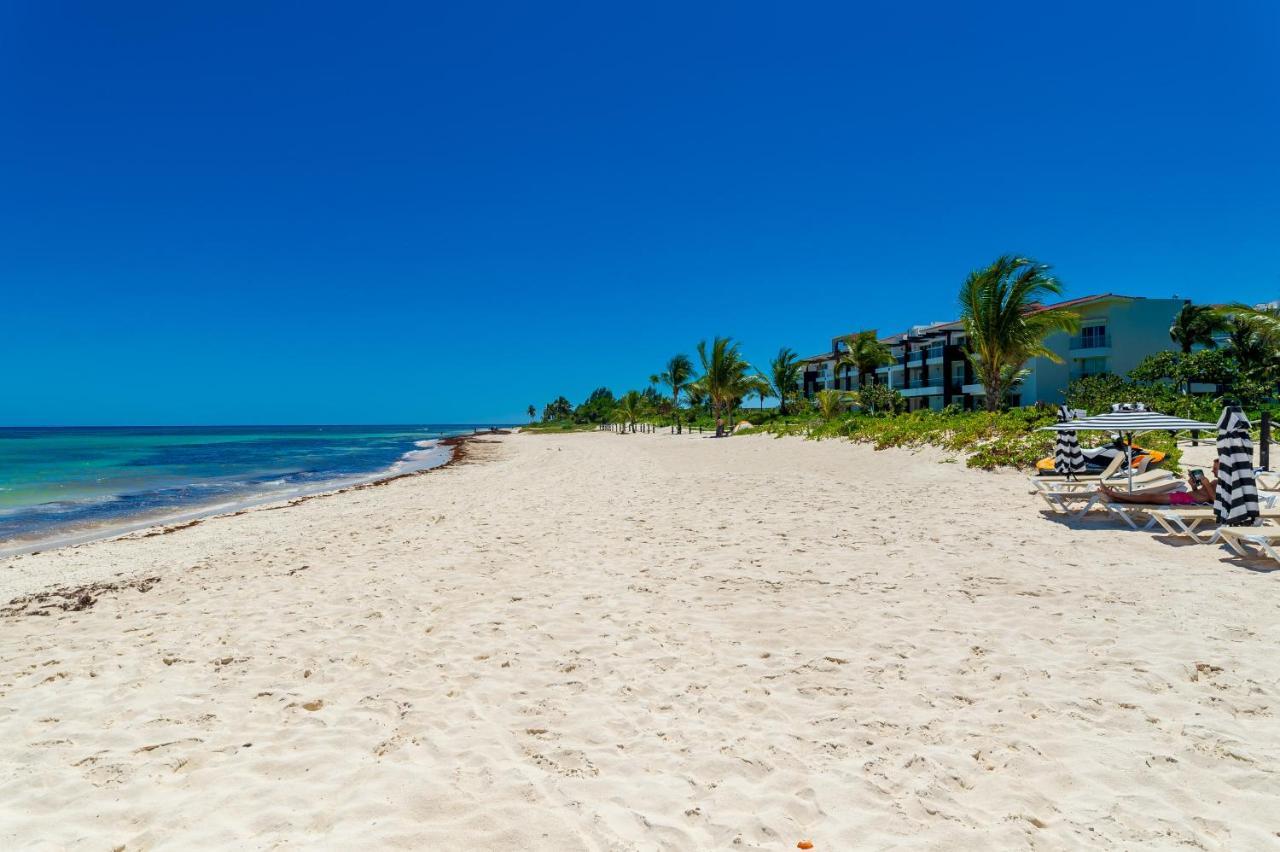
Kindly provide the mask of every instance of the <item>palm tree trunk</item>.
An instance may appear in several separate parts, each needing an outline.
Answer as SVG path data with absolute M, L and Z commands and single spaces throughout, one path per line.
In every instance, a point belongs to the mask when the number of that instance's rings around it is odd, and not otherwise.
M 998 412 L 1003 399 L 1004 392 L 1004 388 L 1000 386 L 998 377 L 991 381 L 984 381 L 984 387 L 986 391 L 985 398 L 985 406 L 987 411 L 993 413 Z

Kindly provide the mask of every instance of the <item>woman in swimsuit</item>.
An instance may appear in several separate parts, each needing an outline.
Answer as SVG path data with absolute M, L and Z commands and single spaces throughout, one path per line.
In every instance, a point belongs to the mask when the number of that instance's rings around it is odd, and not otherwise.
M 1129 492 L 1111 487 L 1104 483 L 1099 484 L 1100 491 L 1113 501 L 1134 504 L 1186 506 L 1199 505 L 1212 505 L 1214 501 L 1216 480 L 1218 469 L 1218 461 L 1214 460 L 1212 468 L 1213 478 L 1194 475 L 1200 471 L 1194 471 L 1188 474 L 1189 491 L 1158 493 Z

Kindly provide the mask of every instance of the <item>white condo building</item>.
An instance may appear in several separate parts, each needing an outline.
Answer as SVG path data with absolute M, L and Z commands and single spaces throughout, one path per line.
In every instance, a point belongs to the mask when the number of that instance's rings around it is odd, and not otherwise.
M 1071 300 L 1040 308 L 1069 308 L 1081 316 L 1081 329 L 1075 334 L 1057 333 L 1046 339 L 1046 345 L 1062 359 L 1062 364 L 1038 357 L 1024 365 L 1029 375 L 1014 389 L 1014 405 L 1059 404 L 1071 379 L 1105 373 L 1124 375 L 1150 354 L 1176 348 L 1169 336 L 1169 327 L 1187 300 L 1179 299 L 1154 299 L 1105 293 Z M 953 402 L 967 409 L 982 408 L 984 392 L 965 354 L 965 336 L 961 322 L 954 320 L 913 327 L 905 332 L 882 338 L 896 359 L 892 365 L 879 368 L 872 380 L 896 388 L 907 400 L 909 411 L 924 408 L 940 409 Z M 825 388 L 853 390 L 861 385 L 857 371 L 846 367 L 836 372 L 835 365 L 844 347 L 843 336 L 833 339 L 829 351 L 804 359 L 803 391 L 806 398 Z

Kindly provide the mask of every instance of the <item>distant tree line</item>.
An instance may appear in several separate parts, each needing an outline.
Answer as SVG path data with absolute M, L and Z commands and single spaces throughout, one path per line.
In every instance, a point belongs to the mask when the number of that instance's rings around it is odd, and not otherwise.
M 598 388 L 576 407 L 562 395 L 542 407 L 542 423 L 617 424 L 632 432 L 638 422 L 659 422 L 680 433 L 691 422 L 731 428 L 737 418 L 811 417 L 829 421 L 857 411 L 870 416 L 893 416 L 906 410 L 905 399 L 894 389 L 873 380 L 876 369 L 895 362 L 889 347 L 870 329 L 845 337 L 835 369 L 854 368 L 860 377 L 857 391 L 820 390 L 811 401 L 801 397 L 802 362 L 792 348 L 782 347 L 765 370 L 758 370 L 742 356 L 740 344 L 731 337 L 717 337 L 697 343 L 697 363 L 685 353 L 674 354 L 644 388 L 615 396 L 607 386 Z M 1227 398 L 1251 408 L 1274 402 L 1280 377 L 1280 310 L 1236 305 L 1221 307 L 1187 304 L 1174 320 L 1168 332 L 1177 349 L 1149 356 L 1126 376 L 1104 375 L 1076 379 L 1064 390 L 1072 406 L 1098 412 L 1115 402 L 1144 401 L 1157 410 L 1210 420 Z M 1048 297 L 1062 295 L 1062 286 L 1045 263 L 1008 254 L 967 276 L 958 294 L 968 357 L 978 382 L 985 386 L 985 406 L 992 413 L 1006 408 L 1027 374 L 1025 364 L 1037 356 L 1059 363 L 1063 360 L 1044 343 L 1052 333 L 1078 331 L 1081 317 L 1067 308 L 1043 308 Z M 777 399 L 777 407 L 766 413 L 763 409 L 765 398 Z M 754 398 L 760 403 L 753 415 L 742 406 Z M 531 405 L 528 412 L 533 420 L 537 409 Z

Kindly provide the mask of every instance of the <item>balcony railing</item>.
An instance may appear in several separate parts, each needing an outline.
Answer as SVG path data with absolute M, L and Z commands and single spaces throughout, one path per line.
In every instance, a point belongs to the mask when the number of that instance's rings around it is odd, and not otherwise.
M 1109 334 L 1090 334 L 1075 336 L 1070 339 L 1070 350 L 1077 350 L 1111 347 L 1111 339 Z
M 935 387 L 943 387 L 943 378 L 931 378 L 926 380 L 922 379 L 911 379 L 907 388 L 913 389 Z
M 1069 373 L 1069 380 L 1074 381 L 1085 378 L 1110 374 L 1110 370 L 1101 369 L 1097 370 L 1071 370 Z

